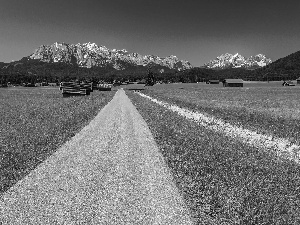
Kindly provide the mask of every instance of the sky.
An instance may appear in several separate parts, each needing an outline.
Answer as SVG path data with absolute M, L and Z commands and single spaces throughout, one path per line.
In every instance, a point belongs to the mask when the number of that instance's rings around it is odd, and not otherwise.
M 90 42 L 105 46 L 110 49 L 125 49 L 130 52 L 135 52 L 145 55 L 157 55 L 163 57 L 174 55 L 180 59 L 187 60 L 194 66 L 201 66 L 220 55 L 226 53 L 238 53 L 246 57 L 262 53 L 274 61 L 300 50 L 300 0 L 294 0 L 183 0 L 75 0 L 0 0 L 0 62 L 10 62 L 32 54 L 35 49 L 42 45 L 49 45 L 55 42 L 62 42 L 73 44 Z

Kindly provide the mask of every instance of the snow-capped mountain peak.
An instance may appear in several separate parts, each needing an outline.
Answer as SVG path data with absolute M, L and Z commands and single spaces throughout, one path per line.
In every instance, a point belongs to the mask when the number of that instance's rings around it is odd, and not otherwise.
M 88 43 L 69 44 L 56 42 L 51 45 L 43 45 L 36 49 L 33 54 L 30 55 L 29 58 L 34 59 L 38 59 L 45 62 L 62 62 L 76 64 L 82 67 L 89 67 L 98 66 L 102 67 L 108 65 L 110 65 L 117 69 L 124 69 L 124 65 L 148 65 L 149 63 L 153 63 L 159 65 L 168 67 L 172 69 L 181 70 L 189 69 L 193 67 L 189 62 L 184 60 L 180 60 L 175 56 L 172 55 L 164 58 L 158 56 L 152 55 L 146 55 L 144 56 L 138 53 L 130 53 L 125 49 L 120 50 L 114 49 L 110 50 L 104 46 L 98 46 L 97 44 L 88 42 Z
M 207 68 L 223 69 L 226 68 L 246 68 L 250 69 L 262 67 L 267 65 L 271 63 L 272 61 L 264 55 L 260 54 L 246 58 L 243 56 L 237 53 L 233 55 L 233 54 L 226 53 L 219 56 L 215 59 L 203 65 Z

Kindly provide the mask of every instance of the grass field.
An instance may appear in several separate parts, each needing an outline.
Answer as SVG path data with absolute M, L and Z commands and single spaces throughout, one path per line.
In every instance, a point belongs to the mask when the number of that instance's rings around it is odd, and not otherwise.
M 144 93 L 148 94 L 153 97 L 193 110 L 197 110 L 221 118 L 225 121 L 242 126 L 245 128 L 254 129 L 262 133 L 270 134 L 274 136 L 287 138 L 294 142 L 299 144 L 300 136 L 300 103 L 299 99 L 300 93 L 300 86 L 288 87 L 282 87 L 280 82 L 249 82 L 245 83 L 243 88 L 223 88 L 222 84 L 218 85 L 198 84 L 180 84 L 158 85 L 147 89 Z
M 0 168 L 0 194 L 5 191 L 23 177 L 54 152 L 59 147 L 73 136 L 92 120 L 103 107 L 111 100 L 116 91 L 108 92 L 102 92 L 96 91 L 92 92 L 90 96 L 78 96 L 63 98 L 58 88 L 7 88 L 5 89 L 0 89 Z
M 167 162 L 173 173 L 175 181 L 194 217 L 198 220 L 198 224 L 300 224 L 300 165 L 288 160 L 280 160 L 271 152 L 267 152 L 259 147 L 248 145 L 238 139 L 228 137 L 220 132 L 216 132 L 183 117 L 176 113 L 138 95 L 128 91 L 127 93 L 148 124 Z M 212 115 L 229 123 L 264 134 L 287 138 L 294 143 L 299 143 L 299 103 L 297 97 L 300 93 L 300 87 L 282 87 L 281 82 L 259 83 L 246 83 L 243 88 L 224 88 L 220 85 L 192 84 L 180 84 L 158 85 L 148 88 L 143 93 L 160 100 L 208 115 Z

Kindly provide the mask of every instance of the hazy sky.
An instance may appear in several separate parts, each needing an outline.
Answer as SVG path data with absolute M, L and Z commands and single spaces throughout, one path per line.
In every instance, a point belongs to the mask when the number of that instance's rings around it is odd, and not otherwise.
M 137 52 L 141 54 L 151 54 L 163 57 L 175 54 L 178 58 L 190 61 L 195 66 L 200 66 L 224 53 L 239 53 L 246 57 L 261 53 L 274 60 L 300 50 L 300 0 L 290 0 L 189 0 L 180 1 L 172 0 L 0 0 L 0 61 L 9 62 L 29 55 L 39 46 L 43 44 L 51 44 L 55 42 L 80 43 L 90 42 L 105 46 L 110 49 L 126 49 L 130 52 Z

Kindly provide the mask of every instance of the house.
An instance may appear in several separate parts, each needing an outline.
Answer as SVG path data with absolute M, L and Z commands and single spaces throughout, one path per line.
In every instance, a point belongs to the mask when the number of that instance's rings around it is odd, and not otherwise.
M 44 82 L 38 82 L 40 83 L 35 83 L 36 88 L 37 87 L 44 86 L 48 86 L 48 83 Z
M 219 84 L 220 81 L 218 80 L 210 80 L 206 83 L 211 84 Z
M 121 84 L 121 82 L 117 81 L 113 83 L 114 88 L 116 86 L 120 86 Z
M 140 79 L 142 80 L 137 80 L 137 84 L 146 84 L 146 79 Z
M 223 86 L 226 87 L 243 87 L 243 80 L 241 79 L 226 79 L 224 80 L 223 81 Z
M 296 79 L 297 84 L 300 84 L 300 77 Z
M 35 87 L 35 85 L 36 84 L 32 83 L 26 82 L 28 83 L 23 83 L 22 86 L 27 87 Z

